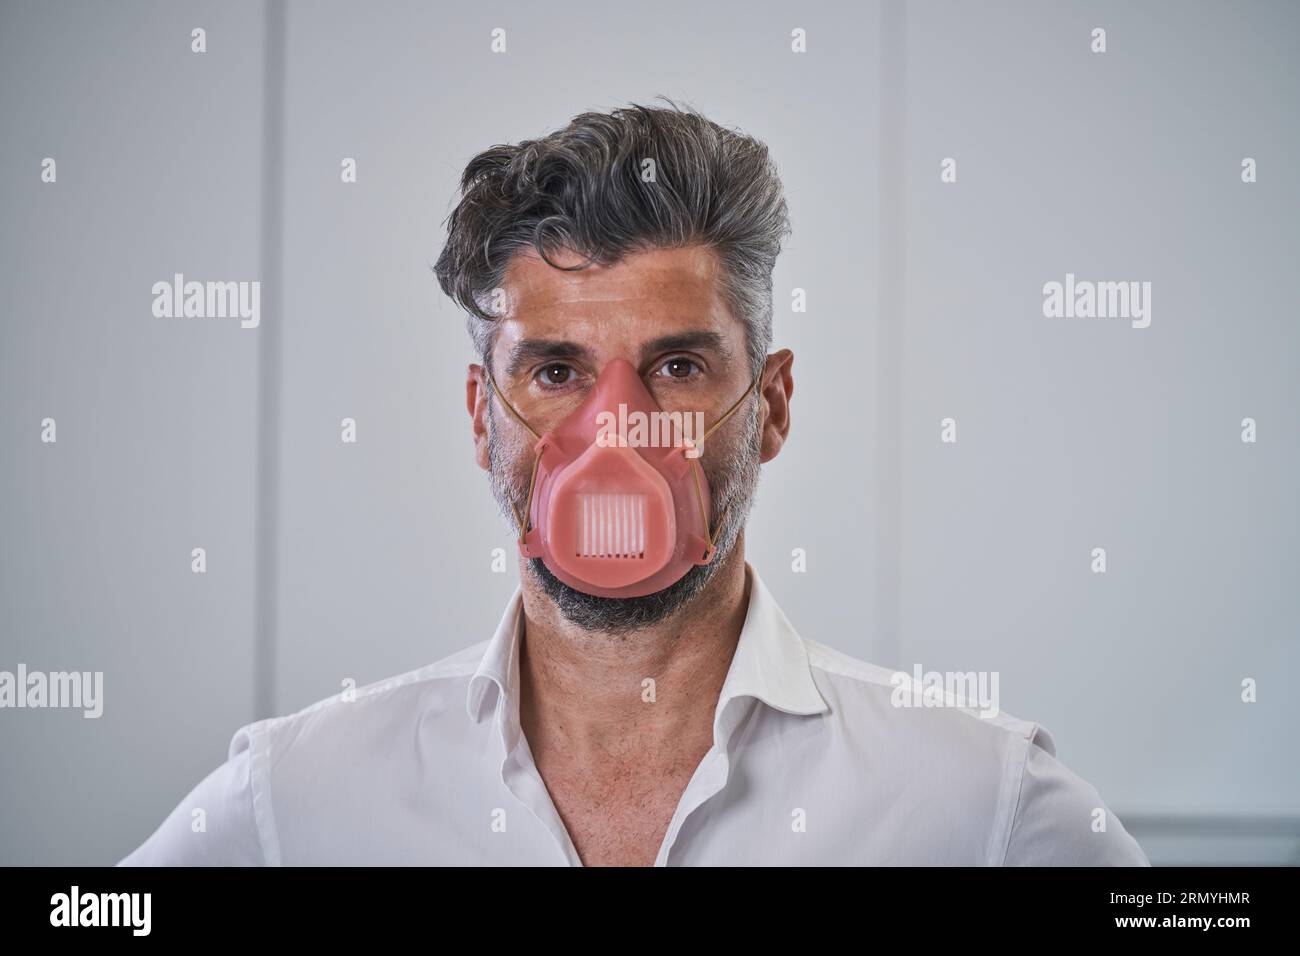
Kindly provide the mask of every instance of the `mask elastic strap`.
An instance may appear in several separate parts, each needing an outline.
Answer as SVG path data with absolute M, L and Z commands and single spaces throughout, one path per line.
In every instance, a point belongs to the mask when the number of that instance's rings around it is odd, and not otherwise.
M 697 497 L 710 551 L 714 547 L 715 536 L 724 524 L 731 505 L 725 508 L 715 528 L 710 529 L 703 493 L 699 457 L 693 459 Z M 756 375 L 751 385 L 723 415 L 702 435 L 701 442 L 708 438 L 735 413 L 752 392 L 756 392 L 762 376 L 762 369 Z
M 722 512 L 716 528 L 710 529 L 706 507 L 704 503 L 699 461 L 698 457 L 693 460 L 696 493 L 709 548 L 713 548 L 716 533 L 722 526 L 729 512 L 730 505 Z M 510 503 L 520 529 L 519 543 L 523 543 L 530 528 L 531 506 L 541 454 L 537 453 L 534 458 L 527 497 L 523 515 Z M 701 437 L 701 442 L 705 441 L 736 412 L 752 392 L 756 392 L 761 379 L 762 371 L 756 374 L 751 385 L 736 401 Z M 537 440 L 541 438 L 511 404 L 497 384 L 492 373 L 488 368 L 488 376 L 494 391 L 511 415 Z
M 516 410 L 505 395 L 505 394 L 498 386 L 490 369 L 487 372 L 494 391 L 500 398 L 502 403 L 514 418 L 532 435 L 535 440 L 539 440 L 541 436 L 539 436 Z
M 737 400 L 702 436 L 701 441 L 706 440 L 738 410 L 740 406 L 748 397 L 750 393 L 755 391 L 761 380 L 761 370 L 755 377 L 751 385 Z
M 523 544 L 530 527 L 531 502 L 533 497 L 538 469 L 540 461 L 540 451 L 534 457 L 525 508 L 522 516 L 512 501 L 511 506 L 520 529 L 519 543 Z M 496 383 L 493 374 L 489 368 L 487 372 L 494 392 L 508 411 L 538 442 L 541 438 L 512 405 Z

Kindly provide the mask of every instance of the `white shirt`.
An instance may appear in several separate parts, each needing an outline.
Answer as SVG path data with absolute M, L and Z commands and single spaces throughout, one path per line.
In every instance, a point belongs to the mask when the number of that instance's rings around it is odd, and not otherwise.
M 682 794 L 657 854 L 655 865 L 1150 865 L 1145 855 L 1093 788 L 1057 760 L 1051 734 L 1037 723 L 961 707 L 896 707 L 892 672 L 799 636 L 749 564 L 751 595 L 744 625 L 715 710 L 713 743 Z M 150 838 L 118 865 L 582 865 L 534 763 L 519 723 L 518 627 L 523 605 L 517 589 L 493 638 L 425 667 L 312 705 L 294 714 L 252 722 L 233 734 L 227 761 L 194 787 Z

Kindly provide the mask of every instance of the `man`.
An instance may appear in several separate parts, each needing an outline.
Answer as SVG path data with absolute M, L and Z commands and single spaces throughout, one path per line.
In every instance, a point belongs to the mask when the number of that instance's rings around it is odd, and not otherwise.
M 469 366 L 467 396 L 476 457 L 520 545 L 521 584 L 491 639 L 415 672 L 237 731 L 226 763 L 198 785 L 127 863 L 656 865 L 725 864 L 1148 864 L 1144 854 L 1092 788 L 1057 761 L 1051 735 L 1034 723 L 960 706 L 898 707 L 894 674 L 797 635 L 744 555 L 744 530 L 761 464 L 778 455 L 791 428 L 792 354 L 770 353 L 773 265 L 789 227 L 781 186 L 764 146 L 688 110 L 634 107 L 605 114 L 587 113 L 544 139 L 488 149 L 468 165 L 436 272 L 444 290 L 466 310 L 481 363 Z M 190 826 L 196 807 L 205 810 L 206 832 Z

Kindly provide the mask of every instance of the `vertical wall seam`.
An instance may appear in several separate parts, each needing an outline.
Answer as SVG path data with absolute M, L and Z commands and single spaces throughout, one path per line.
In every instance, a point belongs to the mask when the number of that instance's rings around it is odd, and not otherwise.
M 255 521 L 254 720 L 275 715 L 278 624 L 278 511 L 280 430 L 281 342 L 283 312 L 284 105 L 285 95 L 286 12 L 283 0 L 266 0 L 263 57 L 263 140 L 262 144 L 260 250 L 263 317 L 258 330 L 258 414 Z
M 883 665 L 901 667 L 904 644 L 901 615 L 902 548 L 902 428 L 903 406 L 902 371 L 904 349 L 906 238 L 905 208 L 906 158 L 906 12 L 903 0 L 882 0 L 880 8 L 879 59 L 879 215 L 878 328 L 876 366 L 876 404 L 877 442 L 875 472 L 878 487 L 876 613 L 877 652 Z

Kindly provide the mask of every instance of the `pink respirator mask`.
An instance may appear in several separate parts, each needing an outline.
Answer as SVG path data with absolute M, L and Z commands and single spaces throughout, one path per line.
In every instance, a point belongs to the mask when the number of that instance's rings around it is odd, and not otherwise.
M 513 407 L 492 379 L 492 387 L 512 416 L 536 439 L 534 462 L 524 514 L 515 513 L 520 528 L 519 551 L 526 558 L 540 558 L 556 578 L 579 591 L 596 596 L 619 598 L 644 596 L 661 590 L 681 579 L 694 565 L 707 565 L 715 555 L 715 529 L 710 530 L 708 517 L 709 487 L 698 458 L 697 443 L 683 437 L 666 447 L 640 447 L 597 440 L 613 418 L 623 423 L 639 412 L 653 422 L 668 420 L 630 362 L 620 358 L 606 364 L 585 402 L 551 431 L 540 437 Z M 734 413 L 761 381 L 758 375 L 749 389 L 697 440 L 701 444 Z

